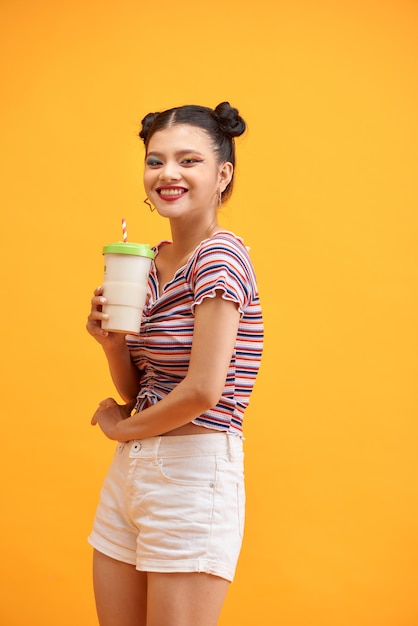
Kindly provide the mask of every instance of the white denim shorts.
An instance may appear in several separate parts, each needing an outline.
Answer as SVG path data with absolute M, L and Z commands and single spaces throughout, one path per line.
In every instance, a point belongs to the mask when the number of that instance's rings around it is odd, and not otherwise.
M 95 549 L 117 560 L 132 564 L 140 571 L 159 572 L 205 572 L 233 581 L 243 537 L 245 502 L 242 438 L 224 433 L 211 433 L 182 436 L 165 436 L 133 441 L 118 445 L 102 489 L 92 532 L 87 540 Z

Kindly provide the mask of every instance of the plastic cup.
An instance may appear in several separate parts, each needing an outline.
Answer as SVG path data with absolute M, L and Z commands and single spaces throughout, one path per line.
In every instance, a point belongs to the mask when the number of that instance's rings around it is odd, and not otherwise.
M 102 329 L 112 332 L 138 334 L 140 330 L 141 318 L 147 295 L 148 276 L 154 253 L 148 244 L 118 242 L 104 246 L 103 251 L 105 263 L 104 269 L 103 296 L 107 299 L 107 304 L 103 305 L 102 310 L 109 316 L 107 320 L 102 320 L 101 325 Z

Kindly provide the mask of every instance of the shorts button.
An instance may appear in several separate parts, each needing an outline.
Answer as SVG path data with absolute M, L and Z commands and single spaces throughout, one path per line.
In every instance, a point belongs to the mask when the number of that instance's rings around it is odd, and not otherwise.
M 139 452 L 141 450 L 141 446 L 142 447 L 140 442 L 135 442 L 132 447 L 132 451 L 135 452 Z

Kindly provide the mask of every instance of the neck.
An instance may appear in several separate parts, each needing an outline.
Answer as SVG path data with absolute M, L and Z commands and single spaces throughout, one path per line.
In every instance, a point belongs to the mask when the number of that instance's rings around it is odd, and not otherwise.
M 172 249 L 178 259 L 188 255 L 204 240 L 211 237 L 214 233 L 220 229 L 217 220 L 216 215 L 213 220 L 203 224 L 195 225 L 188 223 L 187 224 L 171 223 L 171 232 L 173 245 Z

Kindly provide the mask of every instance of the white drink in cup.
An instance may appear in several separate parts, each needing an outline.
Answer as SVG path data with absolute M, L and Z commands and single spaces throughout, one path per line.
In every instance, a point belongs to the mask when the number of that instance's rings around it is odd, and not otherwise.
M 109 316 L 108 320 L 102 320 L 101 325 L 102 329 L 113 332 L 139 334 L 143 308 L 146 300 L 149 271 L 154 254 L 153 250 L 146 244 L 121 242 L 104 245 L 103 252 L 105 259 L 103 290 L 103 296 L 107 299 L 107 304 L 103 305 L 102 310 Z

